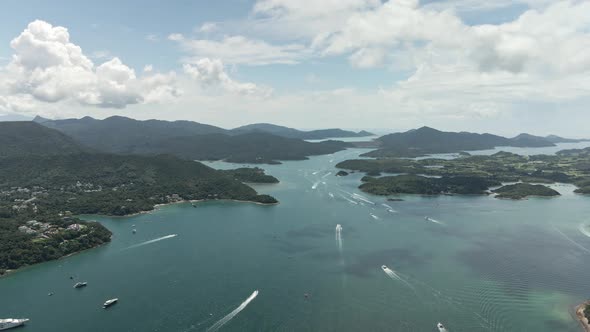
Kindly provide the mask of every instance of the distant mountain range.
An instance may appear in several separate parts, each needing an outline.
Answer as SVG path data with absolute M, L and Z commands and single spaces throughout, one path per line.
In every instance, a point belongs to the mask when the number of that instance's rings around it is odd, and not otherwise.
M 374 134 L 363 130 L 359 132 L 348 131 L 340 129 L 326 129 L 307 131 L 303 131 L 287 127 L 264 123 L 260 123 L 243 126 L 234 129 L 230 131 L 234 133 L 255 132 L 265 132 L 288 138 L 309 139 L 341 138 L 354 137 L 360 137 L 373 136 Z
M 256 163 L 276 163 L 280 160 L 303 160 L 308 156 L 332 153 L 346 148 L 350 144 L 334 141 L 327 141 L 319 143 L 312 143 L 289 137 L 309 133 L 285 127 L 267 125 L 260 127 L 256 125 L 246 128 L 230 130 L 190 121 L 167 121 L 153 120 L 141 121 L 119 116 L 115 116 L 102 120 L 85 117 L 80 119 L 52 120 L 36 117 L 34 121 L 49 128 L 55 129 L 71 137 L 82 145 L 103 152 L 123 154 L 170 154 L 187 159 L 210 160 L 225 160 L 233 162 Z M 327 133 L 349 133 L 338 129 Z M 326 137 L 316 133 L 314 137 Z M 267 132 L 265 128 L 274 132 Z
M 524 133 L 512 138 L 508 138 L 487 133 L 483 134 L 464 132 L 446 132 L 427 127 L 421 127 L 421 128 L 399 133 L 390 134 L 379 137 L 376 141 L 380 144 L 380 148 L 365 154 L 364 156 L 375 157 L 415 157 L 428 154 L 441 153 L 451 153 L 463 151 L 481 150 L 504 146 L 517 147 L 542 147 L 555 146 L 556 143 L 569 142 L 578 142 L 583 140 L 565 139 L 554 135 L 545 137 L 536 136 Z
M 214 126 L 191 121 L 173 121 L 151 120 L 141 121 L 129 118 L 118 116 L 113 116 L 103 120 L 99 120 L 89 117 L 77 119 L 51 120 L 37 116 L 32 120 L 46 126 L 52 128 L 71 134 L 86 130 L 91 127 L 104 130 L 124 128 L 131 131 L 126 134 L 132 136 L 146 136 L 162 138 L 163 137 L 174 137 L 209 134 L 216 134 L 237 135 L 256 132 L 261 133 L 267 133 L 287 138 L 308 139 L 318 139 L 350 137 L 359 137 L 372 136 L 372 133 L 365 131 L 356 132 L 339 129 L 326 129 L 307 131 L 303 131 L 292 128 L 266 123 L 260 123 L 243 126 L 233 129 L 226 129 Z

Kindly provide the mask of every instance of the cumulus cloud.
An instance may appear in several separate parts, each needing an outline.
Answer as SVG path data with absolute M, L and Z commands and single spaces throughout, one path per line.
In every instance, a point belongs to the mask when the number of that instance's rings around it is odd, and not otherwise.
M 245 83 L 236 81 L 230 78 L 224 68 L 222 61 L 218 59 L 203 58 L 192 64 L 184 64 L 183 68 L 186 73 L 195 80 L 204 86 L 209 87 L 219 86 L 228 92 L 243 95 L 265 97 L 270 95 L 272 91 L 268 88 L 259 86 L 253 83 Z
M 65 100 L 72 100 L 84 105 L 112 108 L 123 108 L 128 105 L 142 103 L 148 100 L 155 101 L 154 94 L 164 97 L 162 92 L 167 91 L 171 97 L 179 94 L 174 85 L 173 74 L 167 74 L 167 79 L 157 78 L 147 76 L 137 77 L 135 71 L 116 57 L 97 66 L 85 55 L 79 46 L 71 42 L 68 30 L 63 27 L 55 26 L 43 21 L 37 20 L 30 23 L 22 33 L 11 41 L 10 45 L 14 51 L 12 61 L 3 69 L 4 79 L 1 85 L 12 95 L 29 96 L 39 101 L 53 103 Z

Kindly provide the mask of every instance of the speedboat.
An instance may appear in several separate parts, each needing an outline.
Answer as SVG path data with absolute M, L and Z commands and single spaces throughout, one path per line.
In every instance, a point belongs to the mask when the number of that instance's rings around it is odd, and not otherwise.
M 439 332 L 445 332 L 447 331 L 443 324 L 439 322 L 437 325 L 437 327 L 439 330 Z
M 77 288 L 81 288 L 87 286 L 87 282 L 79 282 L 77 283 L 72 287 Z
M 8 318 L 6 319 L 0 319 L 0 330 L 6 330 L 12 328 L 18 327 L 23 325 L 30 320 L 25 318 L 21 319 Z
M 381 267 L 384 271 L 388 268 L 387 267 L 386 265 L 382 265 Z
M 118 300 L 118 298 L 112 298 L 114 299 L 110 299 L 104 302 L 103 307 L 104 308 L 106 309 L 107 308 L 115 304 Z

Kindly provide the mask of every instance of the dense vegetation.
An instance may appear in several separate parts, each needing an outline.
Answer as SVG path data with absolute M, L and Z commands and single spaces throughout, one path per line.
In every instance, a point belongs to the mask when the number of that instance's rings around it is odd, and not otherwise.
M 421 128 L 400 133 L 395 133 L 383 136 L 377 139 L 380 144 L 380 148 L 365 154 L 363 156 L 374 157 L 415 157 L 437 153 L 453 153 L 468 150 L 476 150 L 491 149 L 498 146 L 514 146 L 527 147 L 554 146 L 554 143 L 545 138 L 524 134 L 518 136 L 513 138 L 507 138 L 490 134 L 482 134 L 463 132 L 445 132 L 427 127 Z
M 365 181 L 359 188 L 366 192 L 378 195 L 407 194 L 437 195 L 442 194 L 482 194 L 486 193 L 489 187 L 499 185 L 500 183 L 484 178 L 467 176 L 457 177 L 452 177 L 432 178 L 415 175 L 400 175 L 398 176 L 387 176 L 378 178 L 366 177 L 362 179 Z
M 32 155 L 61 155 L 82 152 L 84 149 L 77 144 L 73 139 L 60 132 L 46 128 L 34 122 L 2 122 L 0 125 L 0 158 L 5 157 Z
M 265 163 L 276 164 L 280 160 L 302 160 L 313 155 L 329 154 L 346 148 L 350 144 L 333 141 L 317 143 L 310 143 L 297 138 L 305 133 L 294 129 L 269 125 L 261 127 L 246 127 L 230 130 L 188 121 L 176 121 L 172 122 L 155 120 L 141 121 L 117 116 L 101 120 L 86 117 L 81 119 L 57 120 L 50 120 L 39 118 L 34 119 L 45 126 L 56 129 L 70 136 L 83 145 L 106 153 L 156 155 L 161 154 L 171 154 L 181 158 L 195 160 L 223 160 L 239 163 Z M 360 135 L 356 133 L 328 130 L 323 134 Z M 264 130 L 267 126 L 272 129 Z
M 269 204 L 278 202 L 272 196 L 260 194 L 242 182 L 277 183 L 277 179 L 264 173 L 262 169 L 215 170 L 198 162 L 180 159 L 171 155 L 145 156 L 96 153 L 81 147 L 70 138 L 59 132 L 31 122 L 0 123 L 0 274 L 6 270 L 57 258 L 102 244 L 110 240 L 110 232 L 98 223 L 82 221 L 72 216 L 82 214 L 126 215 L 153 209 L 156 204 L 190 200 L 233 199 Z
M 349 144 L 338 141 L 328 141 L 317 143 L 312 143 L 296 139 L 286 138 L 264 133 L 250 133 L 234 136 L 218 134 L 171 138 L 157 142 L 135 147 L 132 152 L 142 154 L 152 154 L 169 153 L 184 159 L 197 160 L 223 160 L 238 163 L 258 163 L 279 164 L 278 160 L 305 160 L 307 156 L 329 154 L 345 149 Z
M 241 182 L 276 182 L 276 178 L 265 175 L 261 169 L 240 169 L 233 171 L 218 171 L 197 162 L 183 160 L 170 156 L 128 156 L 88 153 L 60 156 L 35 156 L 8 158 L 0 158 L 0 244 L 0 269 L 13 269 L 25 265 L 56 258 L 101 244 L 109 240 L 110 233 L 101 224 L 80 222 L 70 215 L 85 214 L 124 215 L 151 210 L 158 204 L 187 200 L 232 199 L 268 204 L 277 203 L 276 199 L 267 195 L 260 195 L 253 189 Z M 56 233 L 39 232 L 29 235 L 18 229 L 32 219 L 48 224 Z M 71 231 L 66 227 L 74 223 L 88 225 L 81 230 Z
M 590 148 L 574 150 L 563 150 L 554 155 L 545 155 L 523 156 L 505 152 L 501 152 L 488 156 L 472 156 L 466 155 L 459 158 L 449 160 L 439 159 L 426 159 L 418 160 L 394 158 L 390 159 L 368 159 L 348 160 L 335 165 L 339 168 L 362 171 L 368 174 L 390 173 L 397 174 L 428 175 L 448 178 L 459 177 L 473 177 L 486 179 L 493 182 L 555 183 L 553 182 L 571 183 L 577 186 L 576 193 L 590 193 Z M 382 181 L 381 185 L 387 183 Z
M 270 175 L 265 174 L 264 170 L 256 167 L 257 168 L 241 168 L 229 170 L 221 171 L 228 174 L 233 177 L 233 178 L 242 182 L 251 183 L 278 183 L 279 181 L 278 179 Z
M 500 188 L 493 190 L 493 192 L 499 194 L 495 197 L 500 198 L 517 199 L 521 199 L 525 198 L 529 196 L 542 196 L 546 197 L 559 196 L 560 194 L 556 191 L 552 189 L 542 185 L 536 185 L 525 183 L 518 183 L 504 186 Z

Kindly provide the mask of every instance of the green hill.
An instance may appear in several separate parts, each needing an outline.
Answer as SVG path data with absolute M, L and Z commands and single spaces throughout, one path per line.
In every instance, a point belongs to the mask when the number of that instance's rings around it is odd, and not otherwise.
M 58 131 L 44 127 L 36 123 L 35 122 L 0 122 L 0 157 L 10 157 L 32 155 L 62 155 L 82 152 L 84 149 L 71 138 Z
M 329 154 L 345 149 L 349 144 L 338 141 L 329 141 L 317 143 L 312 143 L 296 139 L 286 138 L 266 133 L 257 132 L 233 136 L 218 134 L 171 138 L 138 147 L 132 152 L 143 154 L 154 154 L 169 153 L 184 159 L 197 160 L 225 160 L 229 162 L 244 163 L 278 163 L 278 160 L 302 160 L 313 155 Z
M 525 183 L 516 183 L 518 184 L 507 185 L 497 189 L 492 192 L 499 194 L 495 197 L 500 198 L 517 199 L 521 199 L 525 198 L 529 196 L 542 196 L 546 197 L 559 196 L 559 192 L 556 191 L 543 185 L 536 185 Z
M 526 134 L 522 134 L 512 139 L 490 134 L 483 134 L 464 132 L 446 132 L 427 127 L 426 127 L 399 133 L 388 134 L 377 139 L 380 144 L 380 149 L 364 154 L 364 156 L 373 157 L 415 157 L 428 154 L 441 153 L 455 153 L 463 151 L 491 149 L 500 146 L 532 147 L 549 146 L 555 145 L 543 138 Z

